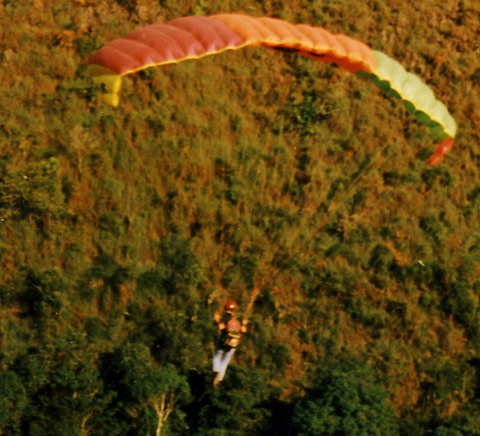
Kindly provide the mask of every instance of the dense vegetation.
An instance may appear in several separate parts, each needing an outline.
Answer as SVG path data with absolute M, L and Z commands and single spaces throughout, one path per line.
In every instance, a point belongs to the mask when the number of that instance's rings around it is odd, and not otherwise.
M 339 435 L 404 435 L 461 436 L 480 434 L 480 198 L 479 151 L 480 5 L 476 0 L 391 0 L 213 1 L 143 0 L 0 0 L 0 435 Z M 141 25 L 191 14 L 208 14 L 222 11 L 241 11 L 323 26 L 332 31 L 351 35 L 392 56 L 431 85 L 459 122 L 458 144 L 439 167 L 429 167 L 425 161 L 434 146 L 426 127 L 417 124 L 401 104 L 364 78 L 290 54 L 253 48 L 147 71 L 125 79 L 118 109 L 97 103 L 97 92 L 84 68 L 90 54 L 102 44 Z M 254 286 L 261 290 L 252 311 L 249 329 L 221 386 L 212 389 L 211 360 L 216 331 L 211 317 L 222 301 L 232 296 L 244 307 Z

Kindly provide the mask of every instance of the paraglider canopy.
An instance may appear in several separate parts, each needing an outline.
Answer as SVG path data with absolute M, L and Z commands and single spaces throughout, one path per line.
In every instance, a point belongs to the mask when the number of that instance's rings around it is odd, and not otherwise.
M 293 24 L 280 19 L 265 17 L 253 17 L 242 14 L 220 14 L 209 16 L 193 16 L 178 18 L 166 23 L 159 23 L 141 28 L 122 38 L 111 41 L 94 53 L 90 60 L 95 81 L 103 86 L 102 100 L 114 106 L 118 105 L 122 77 L 147 68 L 199 58 L 229 50 L 236 50 L 248 46 L 260 46 L 297 52 L 316 61 L 335 64 L 352 72 L 361 72 L 367 74 L 383 89 L 403 100 L 408 110 L 414 114 L 418 121 L 428 126 L 435 140 L 441 141 L 428 163 L 437 165 L 453 146 L 457 127 L 455 121 L 444 104 L 437 100 L 432 90 L 415 75 L 406 71 L 404 67 L 384 53 L 373 50 L 364 43 L 344 35 L 333 34 L 322 28 L 303 24 Z

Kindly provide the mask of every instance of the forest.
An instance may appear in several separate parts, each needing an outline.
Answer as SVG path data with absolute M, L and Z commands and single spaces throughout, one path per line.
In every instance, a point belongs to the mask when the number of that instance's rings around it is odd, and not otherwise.
M 257 435 L 262 436 L 463 436 L 480 435 L 480 107 L 480 2 L 473 0 L 297 0 L 0 0 L 0 435 L 19 436 Z M 428 84 L 459 125 L 454 147 L 438 166 L 426 162 L 436 147 L 427 126 L 417 122 L 402 103 L 364 76 L 290 52 L 251 47 L 146 70 L 124 77 L 118 108 L 102 103 L 87 65 L 92 54 L 106 43 L 143 26 L 191 15 L 211 15 L 228 12 L 270 17 L 322 27 L 333 33 L 347 35 L 389 55 Z M 214 389 L 212 363 L 217 331 L 213 317 L 227 299 L 235 299 L 244 312 L 254 289 L 259 291 L 249 314 L 249 325 L 223 381 Z

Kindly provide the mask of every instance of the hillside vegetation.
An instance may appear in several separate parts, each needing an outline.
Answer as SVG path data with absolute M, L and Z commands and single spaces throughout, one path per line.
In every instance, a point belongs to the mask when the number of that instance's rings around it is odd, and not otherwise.
M 480 2 L 473 0 L 389 0 L 257 0 L 0 0 L 0 435 L 219 435 L 396 435 L 463 436 L 480 434 L 480 156 L 478 127 L 480 123 Z M 308 23 L 354 37 L 393 57 L 428 83 L 458 121 L 457 145 L 438 167 L 425 163 L 435 146 L 426 127 L 417 123 L 398 99 L 392 98 L 364 77 L 293 54 L 253 47 L 150 70 L 125 78 L 118 109 L 101 104 L 86 65 L 90 55 L 105 43 L 141 26 L 186 15 L 240 12 Z M 213 390 L 211 364 L 216 329 L 211 316 L 227 298 L 235 298 L 244 309 L 254 286 L 260 289 L 246 334 L 223 383 Z

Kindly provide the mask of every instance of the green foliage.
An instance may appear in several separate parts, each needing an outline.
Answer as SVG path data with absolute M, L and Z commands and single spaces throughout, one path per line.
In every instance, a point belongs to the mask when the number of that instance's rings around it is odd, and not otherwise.
M 179 395 L 188 399 L 189 393 L 189 388 L 185 381 L 178 373 L 174 366 L 168 365 L 162 368 L 155 368 L 149 349 L 143 345 L 131 344 L 125 344 L 114 349 L 111 358 L 112 367 L 110 371 L 117 375 L 114 383 L 119 386 L 117 390 L 124 392 L 125 398 L 131 398 L 133 401 L 142 403 L 161 394 L 164 394 L 171 390 L 178 390 Z
M 381 331 L 388 325 L 390 316 L 383 310 L 375 307 L 370 303 L 366 302 L 362 299 L 352 297 L 347 300 L 345 304 L 345 309 L 352 317 L 356 323 L 372 329 L 372 337 L 377 338 L 381 335 Z
M 478 393 L 470 391 L 469 381 L 474 374 L 474 379 L 478 381 L 477 367 L 478 363 L 476 359 L 464 364 L 444 359 L 440 361 L 430 360 L 419 362 L 421 371 L 425 374 L 422 390 L 422 395 L 419 399 L 416 410 L 422 410 L 421 416 L 409 417 L 405 418 L 406 431 L 418 432 L 422 428 L 427 430 L 426 435 L 479 435 Z M 467 396 L 473 399 L 469 402 L 459 407 L 458 399 L 462 396 Z
M 178 407 L 185 403 L 190 401 L 191 396 L 189 387 L 185 377 L 180 374 L 174 366 L 169 364 L 163 367 L 158 367 L 153 360 L 149 350 L 146 346 L 139 344 L 126 343 L 116 347 L 111 354 L 104 356 L 101 371 L 106 390 L 111 392 L 111 401 L 107 406 L 107 412 L 110 416 L 115 417 L 127 428 L 143 429 L 152 433 L 160 420 L 167 421 L 168 415 L 162 417 L 151 413 L 150 407 L 158 413 L 162 408 L 166 409 L 172 407 L 174 403 Z M 177 427 L 183 428 L 183 416 L 177 408 L 168 413 L 174 412 L 173 421 Z M 123 426 L 118 426 L 119 430 Z
M 303 293 L 310 298 L 315 298 L 322 294 L 325 294 L 331 296 L 341 296 L 350 295 L 355 286 L 355 284 L 357 277 L 347 269 L 337 268 L 330 266 L 319 270 L 312 265 L 299 264 L 298 267 L 303 277 L 302 286 Z
M 4 371 L 0 373 L 0 427 L 4 431 L 10 432 L 12 434 L 20 434 L 21 418 L 25 409 L 28 404 L 28 398 L 26 390 L 17 374 L 12 371 Z
M 476 44 L 480 3 L 446 1 L 444 7 L 427 0 L 421 4 L 332 0 L 304 2 L 241 0 L 182 2 L 175 0 L 58 1 L 0 0 L 2 39 L 0 82 L 0 434 L 23 435 L 133 436 L 157 434 L 160 407 L 173 405 L 160 434 L 179 435 L 392 434 L 450 436 L 478 434 L 480 322 L 479 312 L 480 206 L 478 135 L 479 63 Z M 455 114 L 460 127 L 456 146 L 438 167 L 425 164 L 434 147 L 427 128 L 419 126 L 400 103 L 380 92 L 365 78 L 294 53 L 276 53 L 263 47 L 235 50 L 124 77 L 119 107 L 102 105 L 86 64 L 93 51 L 104 43 L 157 20 L 225 11 L 280 17 L 293 22 L 319 23 L 332 32 L 347 34 L 393 56 L 426 80 Z M 211 358 L 217 331 L 211 315 L 229 297 L 237 298 L 243 311 L 255 286 L 261 291 L 250 313 L 248 330 L 221 385 L 212 389 Z M 387 398 L 391 398 L 397 418 L 393 417 Z M 375 362 L 372 368 L 358 362 Z
M 376 245 L 373 249 L 369 261 L 368 266 L 373 269 L 377 273 L 383 273 L 387 272 L 390 267 L 394 264 L 394 259 L 391 253 L 385 246 L 381 245 Z
M 308 136 L 315 135 L 319 130 L 315 128 L 315 124 L 328 118 L 328 110 L 322 110 L 322 106 L 320 105 L 318 100 L 319 96 L 317 91 L 304 92 L 301 100 L 298 102 L 292 102 L 291 109 L 291 114 L 286 115 L 298 126 L 298 129 L 301 136 Z
M 95 259 L 94 264 L 90 271 L 90 275 L 92 278 L 104 280 L 107 286 L 113 289 L 117 289 L 120 284 L 128 277 L 128 270 L 124 267 L 120 266 L 111 255 L 105 253 Z
M 275 395 L 275 389 L 267 385 L 260 375 L 253 371 L 248 371 L 232 364 L 229 368 L 229 377 L 214 391 L 209 393 L 208 397 L 204 399 L 204 403 L 194 404 L 188 410 L 191 418 L 195 418 L 191 423 L 192 430 L 199 435 L 210 435 L 225 436 L 232 433 L 240 435 L 259 434 L 266 427 L 268 428 L 270 413 L 267 400 L 271 395 Z M 192 409 L 197 406 L 197 410 Z
M 81 434 L 82 421 L 87 420 L 91 414 L 101 410 L 103 401 L 98 394 L 102 387 L 96 369 L 81 363 L 77 365 L 71 361 L 64 360 L 50 366 L 49 383 L 34 393 L 35 403 L 32 420 L 27 425 L 29 434 L 42 434 L 49 435 L 68 434 Z M 45 419 L 53 413 L 58 413 L 58 418 L 53 423 Z
M 295 434 L 302 435 L 333 435 L 340 434 L 363 435 L 367 434 L 376 435 L 399 435 L 398 423 L 391 407 L 387 401 L 387 390 L 380 384 L 371 368 L 353 360 L 346 360 L 322 368 L 315 377 L 315 385 L 307 390 L 304 397 L 295 405 L 292 418 Z
M 44 272 L 39 273 L 31 270 L 25 272 L 25 277 L 22 292 L 18 295 L 19 303 L 24 307 L 24 315 L 34 319 L 38 326 L 44 327 L 47 322 L 59 316 L 62 310 L 62 294 L 67 290 L 67 283 L 58 272 L 49 270 Z
M 429 169 L 424 171 L 421 176 L 422 180 L 426 186 L 428 190 L 432 189 L 436 184 L 440 188 L 446 188 L 452 185 L 453 180 L 449 172 L 443 169 L 439 168 Z
M 448 422 L 442 422 L 431 434 L 434 436 L 478 436 L 480 433 L 480 416 L 478 412 L 478 405 L 474 403 L 471 408 L 467 408 L 466 410 L 461 410 L 456 413 L 449 419 L 444 420 Z
M 187 286 L 196 287 L 202 279 L 202 271 L 194 253 L 192 251 L 188 241 L 178 234 L 174 233 L 168 236 L 162 241 L 160 246 L 161 252 L 161 265 L 164 265 L 167 270 L 167 275 L 163 284 L 167 292 L 173 293 L 178 290 L 180 286 Z
M 447 314 L 451 314 L 455 319 L 458 322 L 465 325 L 472 332 L 476 329 L 478 318 L 476 307 L 471 290 L 467 283 L 460 281 L 453 281 L 448 284 L 443 294 L 442 308 Z
M 436 243 L 434 244 L 440 244 L 444 238 L 446 231 L 445 226 L 436 218 L 432 216 L 428 216 L 420 219 L 420 227 L 425 233 L 429 237 Z
M 63 198 L 60 185 L 59 176 L 58 159 L 52 158 L 32 165 L 21 171 L 8 172 L 4 174 L 0 174 L 0 215 L 4 217 L 17 217 L 24 218 L 31 216 L 37 220 L 42 221 L 49 217 L 59 217 L 63 210 Z

